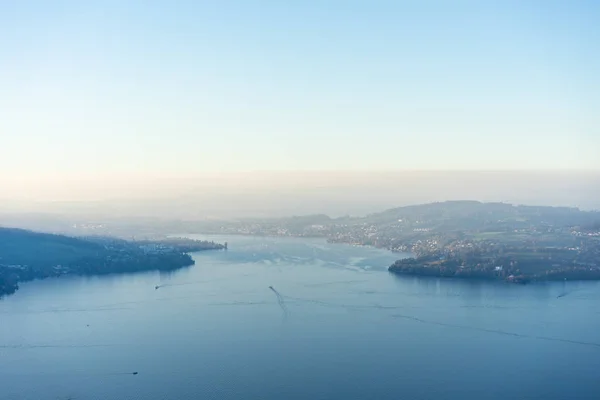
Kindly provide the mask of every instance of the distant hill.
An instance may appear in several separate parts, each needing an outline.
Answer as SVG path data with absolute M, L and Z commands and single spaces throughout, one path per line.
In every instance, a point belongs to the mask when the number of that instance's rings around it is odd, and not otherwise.
M 577 208 L 567 207 L 533 206 L 515 205 L 504 203 L 486 203 L 475 201 L 447 201 L 395 208 L 361 218 L 354 219 L 353 222 L 376 224 L 394 223 L 400 220 L 431 224 L 431 228 L 453 228 L 460 229 L 487 228 L 491 225 L 512 227 L 533 225 L 572 226 L 588 225 L 592 220 L 600 220 L 600 212 L 583 211 Z

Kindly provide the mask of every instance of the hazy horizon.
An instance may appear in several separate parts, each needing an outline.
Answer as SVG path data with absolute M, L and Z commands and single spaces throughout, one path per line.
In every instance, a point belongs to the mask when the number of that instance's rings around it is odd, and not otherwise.
M 48 197 L 44 200 L 0 199 L 0 210 L 6 213 L 25 212 L 41 212 L 94 217 L 149 217 L 184 219 L 257 217 L 274 217 L 311 214 L 326 214 L 334 217 L 345 215 L 362 215 L 400 206 L 450 200 L 471 200 L 531 205 L 566 206 L 587 209 L 600 209 L 600 173 L 586 172 L 508 171 L 388 171 L 384 172 L 326 171 L 314 172 L 284 172 L 223 174 L 144 182 L 127 182 L 119 188 L 119 182 L 107 181 L 103 187 L 93 183 L 73 182 L 71 187 L 66 185 L 66 194 L 83 193 L 80 197 Z M 65 186 L 61 185 L 57 189 L 64 190 Z M 112 195 L 107 196 L 103 189 Z

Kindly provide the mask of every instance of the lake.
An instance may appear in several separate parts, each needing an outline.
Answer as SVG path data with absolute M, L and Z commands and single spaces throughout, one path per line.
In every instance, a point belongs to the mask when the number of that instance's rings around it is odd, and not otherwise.
M 0 400 L 17 399 L 187 400 L 198 399 L 505 399 L 599 399 L 600 391 L 600 282 L 567 282 L 520 286 L 511 284 L 396 276 L 387 272 L 387 266 L 402 255 L 371 248 L 326 243 L 322 240 L 188 235 L 229 242 L 229 250 L 195 253 L 196 266 L 168 273 L 155 272 L 97 277 L 65 277 L 23 284 L 16 294 L 0 300 Z

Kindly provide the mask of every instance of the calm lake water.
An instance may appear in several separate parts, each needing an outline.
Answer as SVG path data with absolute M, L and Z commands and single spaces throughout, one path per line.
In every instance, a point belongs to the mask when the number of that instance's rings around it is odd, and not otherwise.
M 600 284 L 571 282 L 528 286 L 393 276 L 386 269 L 399 255 L 376 249 L 327 244 L 318 240 L 210 236 L 217 241 L 229 241 L 229 251 L 195 253 L 196 266 L 170 273 L 149 273 L 86 278 L 61 278 L 24 284 L 17 294 L 0 300 L 0 399 L 96 399 L 100 400 L 233 399 L 600 399 Z

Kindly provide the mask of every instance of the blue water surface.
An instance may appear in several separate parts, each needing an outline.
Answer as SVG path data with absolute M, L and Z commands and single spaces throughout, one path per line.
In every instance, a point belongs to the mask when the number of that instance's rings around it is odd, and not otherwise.
M 154 272 L 96 277 L 65 277 L 23 284 L 16 294 L 0 300 L 0 400 L 19 399 L 185 400 L 200 399 L 474 399 L 600 399 L 600 284 L 595 282 L 567 282 L 522 286 L 510 284 L 396 276 L 387 272 L 387 266 L 402 255 L 370 248 L 326 243 L 322 240 L 210 236 L 218 242 L 229 241 L 229 250 L 194 253 L 195 266 L 169 273 Z

